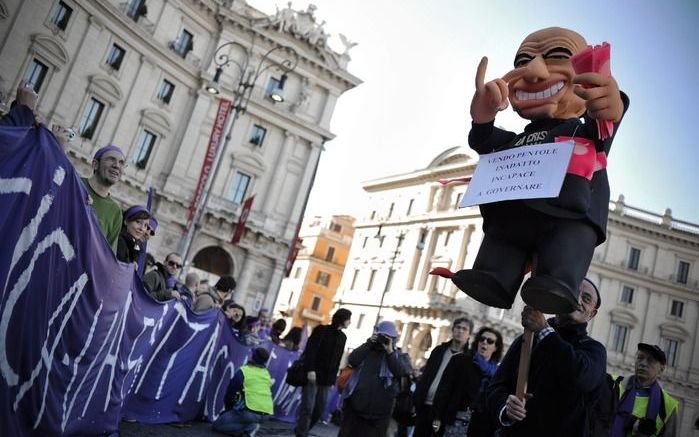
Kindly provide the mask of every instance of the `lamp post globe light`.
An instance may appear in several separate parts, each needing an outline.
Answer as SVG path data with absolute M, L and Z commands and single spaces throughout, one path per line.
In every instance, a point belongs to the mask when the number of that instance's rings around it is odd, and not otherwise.
M 254 61 L 255 39 L 253 35 L 252 43 L 249 48 L 238 42 L 234 41 L 227 42 L 219 46 L 214 54 L 214 61 L 216 68 L 213 79 L 206 87 L 206 91 L 213 95 L 221 95 L 221 81 L 223 69 L 231 65 L 235 66 L 238 71 L 238 81 L 232 93 L 233 101 L 225 123 L 225 141 L 217 143 L 211 168 L 214 170 L 204 177 L 202 192 L 196 203 L 192 217 L 181 243 L 180 251 L 185 262 L 185 268 L 181 271 L 184 276 L 190 263 L 189 258 L 191 247 L 197 232 L 201 227 L 200 222 L 205 210 L 212 185 L 220 168 L 221 158 L 231 139 L 231 134 L 237 118 L 246 111 L 257 81 L 265 71 L 272 68 L 281 71 L 282 75 L 276 87 L 268 93 L 267 97 L 274 103 L 284 102 L 283 89 L 289 73 L 295 69 L 298 63 L 299 55 L 292 47 L 275 44 L 263 54 L 255 66 L 251 65 Z M 235 59 L 227 53 L 233 46 L 242 49 L 242 59 Z

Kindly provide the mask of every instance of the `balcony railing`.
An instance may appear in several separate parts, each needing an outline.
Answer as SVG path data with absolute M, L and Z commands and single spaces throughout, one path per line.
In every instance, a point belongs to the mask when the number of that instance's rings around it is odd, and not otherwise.
M 322 322 L 324 318 L 324 315 L 316 311 L 306 308 L 304 308 L 301 313 L 302 318 L 305 318 L 313 320 L 320 322 Z
M 610 202 L 610 211 L 623 216 L 624 215 L 644 221 L 662 226 L 668 229 L 676 230 L 696 235 L 699 235 L 699 225 L 692 223 L 675 219 L 673 218 L 669 209 L 662 215 L 642 209 L 626 205 L 622 199 Z

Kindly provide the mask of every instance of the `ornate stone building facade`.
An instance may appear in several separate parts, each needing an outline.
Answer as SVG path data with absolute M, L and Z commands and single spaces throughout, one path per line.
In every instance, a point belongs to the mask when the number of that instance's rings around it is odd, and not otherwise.
M 209 142 L 218 102 L 205 88 L 214 77 L 216 48 L 232 40 L 244 48 L 224 53 L 240 63 L 248 55 L 252 69 L 264 60 L 263 71 L 254 87 L 246 112 L 240 114 L 226 143 L 200 226 L 190 252 L 195 266 L 216 275 L 233 274 L 239 282 L 238 299 L 249 308 L 255 303 L 271 306 L 283 276 L 289 247 L 297 231 L 325 141 L 334 138 L 328 127 L 339 96 L 361 82 L 347 70 L 348 55 L 334 52 L 326 44 L 328 35 L 315 20 L 313 7 L 298 11 L 287 8 L 270 17 L 238 0 L 50 0 L 40 1 L 0 0 L 0 111 L 6 111 L 21 80 L 28 80 L 40 95 L 38 111 L 49 127 L 55 124 L 74 128 L 78 134 L 67 152 L 80 173 L 88 175 L 91 157 L 99 147 L 112 142 L 122 147 L 129 163 L 122 182 L 115 186 L 113 196 L 122 205 L 145 204 L 148 187 L 156 188 L 153 211 L 161 224 L 148 249 L 159 259 L 181 247 L 183 231 Z M 282 50 L 265 59 L 265 52 L 278 45 L 289 47 L 299 54 L 297 66 L 283 82 L 280 71 L 267 67 L 271 62 L 281 62 Z M 247 231 L 238 245 L 229 244 L 244 200 L 254 194 L 255 198 L 247 223 Z M 220 82 L 220 97 L 231 99 L 239 78 L 237 69 L 225 67 Z M 282 83 L 286 97 L 283 103 L 274 103 L 269 92 Z
M 346 215 L 335 215 L 328 217 L 306 217 L 298 237 L 302 239 L 302 247 L 292 267 L 290 277 L 283 279 L 274 313 L 280 313 L 290 318 L 292 326 L 312 328 L 320 324 L 330 323 L 334 297 L 342 278 L 352 241 L 354 218 Z
M 347 331 L 349 348 L 355 348 L 369 337 L 378 317 L 396 321 L 400 331 L 400 345 L 417 366 L 423 364 L 433 347 L 450 338 L 450 322 L 459 315 L 466 315 L 474 321 L 476 329 L 483 325 L 493 326 L 502 332 L 507 346 L 521 333 L 520 314 L 523 304 L 519 296 L 510 311 L 485 306 L 466 296 L 448 280 L 428 274 L 433 267 L 444 267 L 456 271 L 472 265 L 482 239 L 481 220 L 478 207 L 457 208 L 467 186 L 462 183 L 440 185 L 439 179 L 472 175 L 477 161 L 469 150 L 457 147 L 447 150 L 438 156 L 423 170 L 381 178 L 364 183 L 368 196 L 366 214 L 357 220 L 353 243 L 346 269 L 336 297 L 336 305 L 353 310 L 353 324 Z M 609 354 L 608 372 L 627 376 L 632 373 L 637 343 L 642 341 L 661 345 L 669 356 L 669 363 L 662 379 L 663 386 L 681 400 L 680 436 L 699 435 L 694 429 L 699 413 L 699 255 L 699 225 L 673 219 L 669 210 L 660 215 L 627 206 L 622 198 L 611 203 L 607 242 L 596 249 L 589 275 L 601 288 L 603 305 L 589 328 L 590 334 L 606 345 Z

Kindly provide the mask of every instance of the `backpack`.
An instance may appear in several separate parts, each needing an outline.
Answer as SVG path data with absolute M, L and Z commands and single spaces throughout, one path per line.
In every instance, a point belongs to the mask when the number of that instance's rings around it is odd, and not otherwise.
M 286 377 L 286 383 L 292 386 L 298 387 L 305 386 L 308 382 L 307 376 L 307 372 L 305 369 L 303 361 L 303 356 L 293 362 L 287 370 Z
M 412 426 L 415 424 L 416 412 L 413 397 L 413 393 L 409 390 L 403 390 L 398 393 L 396 397 L 392 414 L 392 417 L 398 424 L 406 426 Z
M 620 384 L 624 377 L 621 376 L 614 378 L 609 374 L 605 374 L 604 380 L 596 392 L 596 396 L 587 403 L 587 411 L 590 431 L 589 435 L 593 437 L 608 437 L 615 419 L 620 399 Z

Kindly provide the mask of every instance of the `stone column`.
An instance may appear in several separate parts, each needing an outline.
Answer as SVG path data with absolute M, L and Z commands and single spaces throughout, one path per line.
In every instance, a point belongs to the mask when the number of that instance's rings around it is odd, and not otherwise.
M 276 304 L 279 293 L 281 287 L 281 283 L 284 278 L 285 271 L 284 270 L 284 263 L 278 257 L 275 261 L 275 264 L 268 289 L 263 303 L 263 307 L 269 308 L 271 312 Z M 300 297 L 300 290 L 299 295 Z
M 251 310 L 251 306 L 254 298 L 249 292 L 250 288 L 250 283 L 254 273 L 256 266 L 254 259 L 254 255 L 250 251 L 246 250 L 244 259 L 237 278 L 236 277 L 237 284 L 235 296 L 234 300 L 245 307 L 246 312 Z
M 217 108 L 216 102 L 211 98 L 209 94 L 202 91 L 197 91 L 192 111 L 188 119 L 179 120 L 180 123 L 186 123 L 187 127 L 181 138 L 181 145 L 178 150 L 177 157 L 171 169 L 170 175 L 165 182 L 165 190 L 183 196 L 191 197 L 196 186 L 208 145 L 208 136 L 201 135 L 203 128 L 208 127 L 209 135 L 214 122 L 213 118 L 207 120 L 212 105 Z
M 420 276 L 418 286 L 418 290 L 425 290 L 426 285 L 428 280 L 431 261 L 430 260 L 434 254 L 436 245 L 439 235 L 436 228 L 430 228 L 427 240 L 428 240 L 427 248 L 422 259 L 420 269 Z
M 311 188 L 311 181 L 314 176 L 316 168 L 319 162 L 318 160 L 323 148 L 322 144 L 312 143 L 310 145 L 311 150 L 307 159 L 307 164 L 303 175 L 299 185 L 298 194 L 291 212 L 288 218 L 286 229 L 284 233 L 284 237 L 289 240 L 293 239 L 295 235 L 299 221 L 303 218 L 301 216 L 308 195 Z
M 292 152 L 298 137 L 289 131 L 284 132 L 285 137 L 278 154 L 274 169 L 270 175 L 269 181 L 264 196 L 264 205 L 262 209 L 263 213 L 269 216 L 274 214 L 274 208 L 279 198 L 281 188 L 284 178 L 283 176 L 286 172 L 286 168 L 290 153 Z

